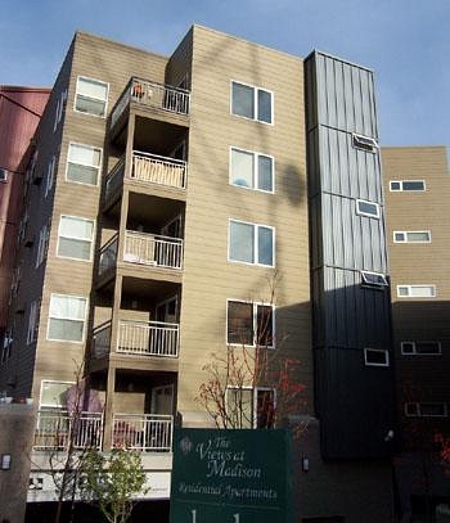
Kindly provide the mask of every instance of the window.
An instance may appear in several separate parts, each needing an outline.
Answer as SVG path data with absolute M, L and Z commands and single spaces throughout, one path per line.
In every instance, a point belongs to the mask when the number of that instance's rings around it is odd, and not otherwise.
M 226 393 L 226 401 L 227 415 L 229 419 L 229 425 L 233 428 L 273 428 L 275 424 L 276 396 L 276 389 L 265 388 L 228 387 Z
M 52 189 L 54 182 L 54 177 L 56 160 L 55 156 L 53 156 L 49 163 L 48 167 L 46 181 L 45 194 L 46 198 Z
M 272 227 L 243 222 L 230 220 L 229 247 L 229 260 L 247 263 L 274 267 L 274 239 L 275 231 Z
M 354 148 L 360 149 L 364 151 L 372 153 L 376 153 L 379 146 L 377 142 L 374 138 L 367 137 L 362 135 L 354 134 L 352 136 L 352 144 Z
M 11 329 L 7 329 L 4 334 L 3 340 L 2 353 L 1 359 L 2 363 L 3 363 L 8 360 L 11 356 L 12 347 L 13 341 L 13 334 Z
M 106 116 L 108 93 L 109 87 L 107 83 L 97 80 L 79 76 L 77 80 L 77 84 L 75 100 L 75 105 L 74 107 L 76 111 L 97 116 L 104 117 Z
M 4 168 L 0 168 L 0 182 L 7 182 L 8 178 L 8 170 Z
M 52 340 L 76 342 L 82 342 L 84 337 L 84 330 L 87 307 L 87 298 L 66 295 L 52 294 L 50 302 L 48 332 L 47 339 Z
M 446 417 L 448 414 L 447 404 L 444 402 L 406 402 L 405 405 L 405 415 L 408 417 Z
M 356 211 L 358 215 L 361 215 L 376 218 L 380 218 L 380 210 L 378 204 L 362 200 L 357 200 L 356 205 Z
M 366 271 L 361 271 L 362 284 L 366 286 L 375 287 L 382 287 L 389 286 L 385 275 L 378 273 Z
M 67 169 L 66 177 L 68 181 L 91 185 L 97 185 L 100 167 L 102 152 L 100 148 L 93 147 L 86 145 L 72 143 L 69 145 Z
M 94 231 L 94 221 L 83 218 L 71 216 L 61 216 L 59 227 L 58 256 L 60 257 L 90 261 L 92 258 L 92 250 Z
M 272 123 L 273 119 L 272 112 L 273 112 L 272 93 L 266 90 L 237 82 L 232 82 L 232 94 L 231 98 L 232 114 L 260 121 L 266 123 Z
M 238 186 L 270 192 L 273 192 L 273 158 L 262 154 L 231 148 L 230 177 L 230 183 Z
M 252 346 L 267 347 L 273 348 L 274 344 L 274 306 L 259 303 L 240 301 L 228 300 L 227 307 L 227 343 L 232 344 Z
M 387 350 L 366 348 L 364 350 L 364 358 L 366 366 L 381 366 L 385 367 L 389 366 L 389 354 Z
M 75 383 L 68 381 L 61 381 L 41 380 L 40 407 L 44 408 L 61 409 L 65 408 L 66 406 L 67 393 Z
M 50 233 L 50 229 L 48 225 L 44 225 L 41 229 L 39 234 L 39 238 L 37 252 L 35 268 L 38 268 L 43 262 L 46 258 L 48 250 L 49 237 Z
M 30 305 L 28 320 L 27 335 L 27 346 L 36 341 L 37 336 L 38 324 L 38 302 L 34 301 Z
M 422 191 L 422 192 L 426 190 L 426 185 L 424 180 L 405 180 L 401 181 L 390 181 L 390 192 L 403 191 Z
M 67 89 L 65 89 L 65 90 L 61 92 L 59 96 L 55 113 L 54 127 L 53 131 L 55 132 L 62 118 L 64 111 L 67 99 Z
M 436 285 L 427 285 L 397 285 L 397 296 L 401 298 L 405 298 L 409 297 L 414 298 L 432 298 L 436 297 Z
M 402 355 L 441 355 L 441 343 L 438 341 L 402 341 L 400 345 L 401 345 L 401 351 Z
M 394 243 L 431 243 L 431 231 L 393 231 L 393 239 Z

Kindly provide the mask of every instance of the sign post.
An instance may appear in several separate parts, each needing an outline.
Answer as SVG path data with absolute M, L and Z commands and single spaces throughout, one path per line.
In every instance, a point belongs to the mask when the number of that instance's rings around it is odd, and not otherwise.
M 293 521 L 291 438 L 288 430 L 234 430 L 180 429 L 175 432 L 174 453 L 171 492 L 171 523 L 289 523 Z

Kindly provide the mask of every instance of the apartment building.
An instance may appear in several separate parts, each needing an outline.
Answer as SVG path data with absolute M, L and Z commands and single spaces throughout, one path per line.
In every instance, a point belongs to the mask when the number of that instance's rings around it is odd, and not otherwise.
M 0 387 L 13 397 L 34 397 L 38 410 L 34 463 L 41 463 L 31 472 L 30 512 L 53 499 L 51 480 L 45 473 L 45 454 L 55 443 L 53 424 L 73 408 L 74 396 L 82 389 L 85 411 L 78 446 L 93 442 L 105 451 L 124 444 L 140 451 L 151 489 L 145 504 L 147 510 L 167 514 L 170 483 L 172 432 L 175 423 L 196 428 L 215 424 L 198 400 L 200 386 L 209 378 L 204 366 L 233 349 L 272 351 L 283 362 L 297 361 L 292 379 L 305 390 L 288 423 L 307 422 L 308 431 L 294 446 L 300 521 L 386 522 L 392 513 L 391 471 L 385 437 L 392 428 L 392 374 L 390 364 L 389 292 L 372 71 L 319 52 L 303 59 L 194 25 L 169 58 L 81 32 L 75 35 L 36 133 L 27 173 L 27 209 L 22 222 L 18 263 L 20 277 L 12 289 L 9 344 L 0 367 Z M 276 403 L 277 391 L 272 383 L 248 387 L 245 397 L 249 426 L 258 427 L 261 403 Z M 358 234 L 350 256 L 337 256 L 346 246 L 348 226 Z M 235 391 L 230 386 L 227 401 L 231 402 Z
M 438 455 L 440 445 L 435 437 L 441 435 L 448 438 L 450 433 L 449 407 L 450 403 L 450 387 L 448 378 L 450 331 L 448 319 L 450 311 L 450 281 L 445 260 L 450 238 L 450 220 L 447 212 L 439 212 L 450 198 L 450 181 L 447 160 L 447 151 L 444 146 L 426 147 L 384 147 L 382 153 L 387 222 L 387 234 L 391 273 L 392 299 L 392 315 L 397 391 L 397 405 L 399 424 L 399 457 L 396 468 L 398 485 L 402 504 L 406 510 L 424 512 L 449 493 L 449 484 Z

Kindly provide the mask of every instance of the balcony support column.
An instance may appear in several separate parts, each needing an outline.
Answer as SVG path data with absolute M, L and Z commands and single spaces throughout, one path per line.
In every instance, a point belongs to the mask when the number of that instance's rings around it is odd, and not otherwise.
M 111 450 L 112 446 L 113 430 L 113 424 L 114 404 L 115 392 L 116 370 L 115 366 L 110 364 L 108 370 L 105 407 L 104 418 L 103 452 L 104 450 L 106 452 Z

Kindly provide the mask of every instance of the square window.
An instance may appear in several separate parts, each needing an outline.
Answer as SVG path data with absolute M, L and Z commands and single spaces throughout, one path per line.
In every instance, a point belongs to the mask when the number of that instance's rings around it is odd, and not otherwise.
M 274 345 L 274 311 L 273 306 L 259 303 L 229 300 L 227 314 L 227 343 L 233 345 L 242 345 L 264 347 L 268 347 L 272 348 Z
M 69 390 L 75 383 L 73 382 L 43 380 L 41 380 L 40 407 L 48 408 L 61 409 L 65 407 L 66 405 L 67 394 Z
M 273 118 L 272 114 L 273 110 L 273 96 L 271 92 L 263 89 L 233 81 L 231 85 L 231 110 L 232 114 L 266 123 L 272 123 Z
M 71 216 L 61 216 L 59 228 L 58 255 L 59 257 L 91 261 L 92 257 L 92 249 L 94 233 L 94 221 L 82 218 Z
M 365 348 L 364 350 L 365 366 L 376 366 L 389 367 L 389 354 L 387 350 L 375 349 Z
M 370 202 L 363 200 L 357 200 L 356 204 L 357 214 L 361 215 L 375 218 L 379 218 L 380 214 L 379 205 L 375 203 Z
M 99 174 L 102 152 L 100 148 L 93 147 L 86 145 L 71 143 L 69 146 L 66 177 L 67 181 L 90 185 L 98 185 Z
M 271 388 L 263 388 L 257 387 L 253 388 L 247 387 L 237 387 L 229 386 L 226 391 L 226 406 L 229 428 L 248 428 L 253 428 L 268 429 L 275 427 L 276 390 Z
M 366 271 L 361 271 L 361 276 L 363 285 L 374 287 L 384 287 L 389 286 L 385 275 L 378 273 Z
M 269 192 L 273 192 L 273 158 L 266 155 L 238 149 L 232 147 L 231 152 L 230 180 L 233 185 Z
M 107 102 L 109 87 L 107 83 L 101 81 L 80 76 L 77 80 L 77 85 L 75 99 L 75 111 L 101 117 L 106 117 Z
M 84 331 L 87 309 L 87 298 L 66 295 L 52 294 L 50 302 L 48 332 L 47 339 L 57 341 L 82 342 L 84 338 Z
M 272 227 L 230 220 L 229 249 L 229 260 L 272 267 L 274 266 L 274 230 Z

